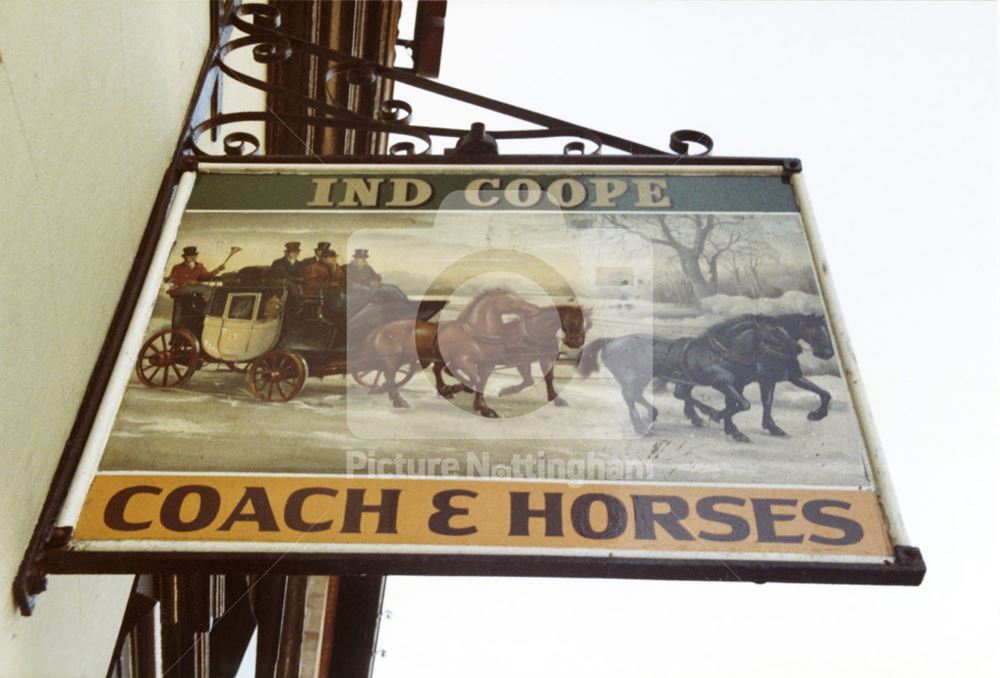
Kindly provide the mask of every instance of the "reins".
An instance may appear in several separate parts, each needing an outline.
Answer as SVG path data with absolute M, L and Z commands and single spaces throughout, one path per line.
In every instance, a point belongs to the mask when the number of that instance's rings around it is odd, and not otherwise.
M 760 321 L 752 320 L 752 326 L 757 331 L 760 344 L 760 348 L 756 353 L 749 355 L 736 353 L 726 346 L 716 333 L 709 333 L 706 338 L 710 348 L 725 358 L 743 365 L 751 365 L 763 358 L 769 356 L 785 362 L 797 361 L 797 353 L 788 353 L 784 351 L 784 346 L 769 343 L 767 335 L 762 330 Z M 776 325 L 770 325 L 786 334 L 785 330 Z M 768 323 L 764 323 L 764 327 L 768 327 Z
M 488 343 L 501 343 L 506 342 L 506 338 L 501 335 L 491 335 L 479 330 L 471 325 L 463 319 L 456 320 L 460 327 L 469 335 L 478 340 Z

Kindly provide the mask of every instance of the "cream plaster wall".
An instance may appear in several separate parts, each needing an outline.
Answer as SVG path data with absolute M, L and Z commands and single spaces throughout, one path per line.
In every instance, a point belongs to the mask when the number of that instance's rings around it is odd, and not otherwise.
M 52 576 L 32 618 L 18 617 L 9 590 L 91 371 L 176 138 L 208 41 L 208 0 L 6 0 L 0 4 L 0 283 L 0 382 L 4 387 L 0 405 L 0 500 L 3 519 L 0 536 L 0 676 L 99 676 L 105 672 L 130 583 L 130 577 Z

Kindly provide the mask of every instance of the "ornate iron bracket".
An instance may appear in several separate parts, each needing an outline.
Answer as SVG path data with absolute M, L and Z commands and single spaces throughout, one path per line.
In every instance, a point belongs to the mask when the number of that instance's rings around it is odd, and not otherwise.
M 443 148 L 446 155 L 483 157 L 496 156 L 505 140 L 565 140 L 562 154 L 598 155 L 607 147 L 623 153 L 684 158 L 710 154 L 714 143 L 708 135 L 687 129 L 672 133 L 668 152 L 424 78 L 411 71 L 370 61 L 309 41 L 282 30 L 282 17 L 278 7 L 256 3 L 232 4 L 222 22 L 218 41 L 200 97 L 202 104 L 195 111 L 208 113 L 193 121 L 185 136 L 184 153 L 198 160 L 221 160 L 274 155 L 257 135 L 243 130 L 231 131 L 234 124 L 252 122 L 302 125 L 313 132 L 302 140 L 301 156 L 318 158 L 327 156 L 310 142 L 326 129 L 364 134 L 397 135 L 404 138 L 387 148 L 388 155 L 432 155 L 435 147 Z M 391 92 L 396 82 L 528 123 L 534 128 L 487 130 L 481 122 L 464 129 L 412 124 L 413 108 L 406 102 L 392 97 L 376 105 L 373 117 L 363 115 L 339 102 L 333 89 L 346 81 L 348 87 L 358 92 L 380 86 L 382 92 Z M 322 98 L 285 88 L 267 79 L 258 78 L 234 68 L 232 55 L 242 50 L 250 50 L 254 62 L 275 66 L 302 57 L 321 75 L 326 86 Z M 307 113 L 281 113 L 270 109 L 233 112 L 216 112 L 217 86 L 227 78 L 265 93 L 274 100 L 289 102 Z M 206 140 L 222 137 L 221 150 L 207 148 Z M 233 38 L 237 30 L 245 35 Z

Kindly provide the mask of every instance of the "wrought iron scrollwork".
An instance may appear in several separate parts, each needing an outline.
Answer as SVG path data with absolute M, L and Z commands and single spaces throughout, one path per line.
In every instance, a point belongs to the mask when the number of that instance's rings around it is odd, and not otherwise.
M 671 153 L 452 87 L 399 68 L 372 62 L 282 31 L 282 17 L 278 7 L 256 3 L 233 5 L 223 25 L 210 67 L 215 77 L 206 79 L 206 90 L 227 78 L 266 94 L 272 100 L 288 102 L 304 113 L 277 112 L 271 109 L 231 112 L 211 112 L 198 122 L 193 122 L 187 134 L 184 153 L 202 159 L 229 159 L 270 153 L 264 141 L 252 132 L 231 127 L 249 122 L 289 126 L 293 124 L 312 130 L 312 139 L 325 130 L 350 131 L 362 134 L 397 135 L 405 139 L 393 142 L 386 150 L 391 155 L 429 155 L 438 144 L 449 155 L 496 155 L 504 141 L 565 140 L 561 151 L 567 155 L 597 155 L 607 148 L 621 153 L 676 156 L 708 155 L 714 142 L 705 134 L 689 130 L 676 131 L 670 138 Z M 407 102 L 393 97 L 376 103 L 370 118 L 338 101 L 337 90 L 345 84 L 356 91 L 382 84 L 381 92 L 391 92 L 397 82 L 526 122 L 534 128 L 486 130 L 479 122 L 466 129 L 415 125 L 413 107 Z M 297 91 L 240 71 L 232 65 L 232 55 L 242 49 L 250 49 L 253 61 L 273 68 L 298 56 L 309 60 L 323 79 L 322 96 Z M 303 140 L 302 156 L 317 156 L 322 153 Z M 205 140 L 222 138 L 222 143 L 208 148 Z M 704 151 L 693 154 L 691 144 L 699 144 Z M 201 93 L 205 102 L 212 98 L 209 92 Z

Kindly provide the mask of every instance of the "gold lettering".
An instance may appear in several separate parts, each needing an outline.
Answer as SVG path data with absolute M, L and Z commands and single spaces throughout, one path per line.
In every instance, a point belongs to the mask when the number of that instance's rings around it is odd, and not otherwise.
M 614 207 L 614 199 L 623 196 L 627 190 L 627 185 L 625 181 L 618 179 L 590 178 L 595 190 L 595 199 L 591 206 L 598 207 Z
M 313 182 L 315 186 L 315 191 L 313 199 L 306 204 L 310 207 L 333 207 L 332 192 L 333 185 L 340 180 L 336 178 L 314 178 Z
M 560 207 L 575 207 L 583 203 L 587 195 L 586 190 L 582 183 L 572 178 L 563 178 L 552 182 L 548 188 L 548 195 L 551 201 L 556 205 Z M 569 197 L 564 197 L 566 187 L 569 188 Z
M 342 200 L 341 205 L 351 207 L 356 206 L 373 207 L 377 206 L 379 188 L 385 179 L 348 178 L 344 179 L 345 191 L 344 199 Z
M 646 208 L 655 207 L 670 207 L 671 203 L 670 198 L 663 194 L 667 188 L 667 179 L 646 179 L 636 178 L 634 181 L 637 188 L 638 197 L 636 203 L 636 207 L 642 207 Z
M 495 196 L 484 199 L 481 194 L 483 189 L 488 186 L 494 190 L 498 190 L 500 182 L 499 178 L 484 178 L 471 181 L 468 185 L 466 191 L 466 199 L 469 204 L 478 207 L 490 207 L 497 204 L 501 198 Z
M 508 184 L 504 192 L 504 196 L 509 204 L 516 207 L 529 207 L 535 205 L 541 200 L 542 196 L 540 184 L 535 180 L 528 178 L 519 178 L 512 181 Z
M 391 178 L 392 190 L 391 199 L 386 203 L 386 207 L 416 207 L 429 201 L 433 194 L 433 188 L 427 181 L 413 178 Z M 410 196 L 412 187 L 412 198 Z

